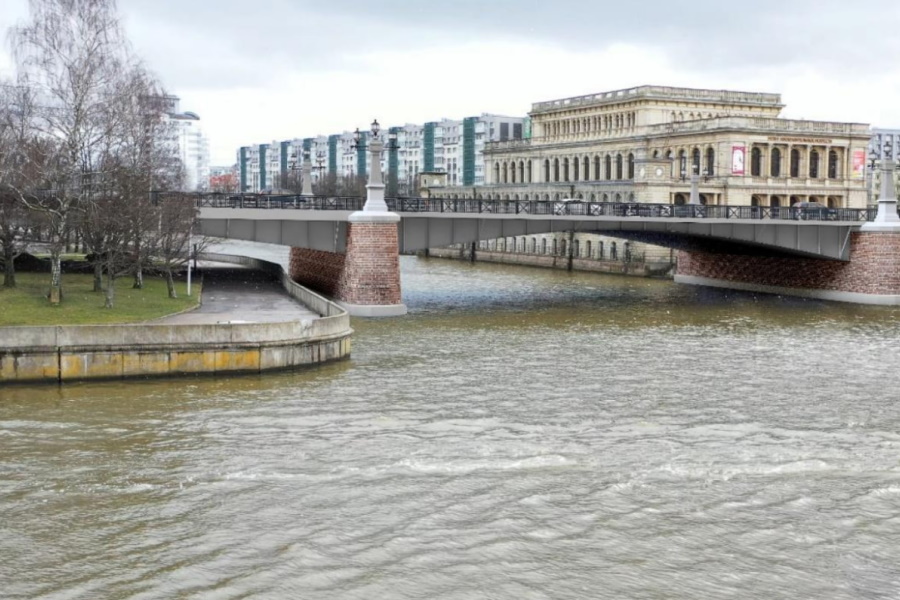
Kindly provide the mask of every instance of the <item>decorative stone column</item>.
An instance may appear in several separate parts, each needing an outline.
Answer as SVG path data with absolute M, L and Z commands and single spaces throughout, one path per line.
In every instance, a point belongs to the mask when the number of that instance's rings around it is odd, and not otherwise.
M 312 196 L 313 194 L 311 183 L 312 183 L 312 179 L 311 175 L 312 169 L 311 160 L 309 151 L 304 151 L 303 155 L 302 172 L 301 170 L 302 184 L 301 195 L 306 196 Z
M 860 231 L 869 232 L 891 232 L 900 234 L 900 218 L 897 211 L 898 207 L 894 179 L 895 164 L 888 152 L 882 161 L 881 176 L 881 187 L 877 213 L 873 222 L 864 224 Z
M 385 201 L 385 186 L 382 179 L 381 162 L 383 143 L 379 137 L 377 121 L 373 125 L 373 134 L 369 144 L 371 163 L 366 202 L 362 210 L 349 215 L 346 254 L 338 301 L 351 315 L 372 317 L 405 315 L 408 309 L 401 301 L 398 229 L 400 216 L 389 211 Z

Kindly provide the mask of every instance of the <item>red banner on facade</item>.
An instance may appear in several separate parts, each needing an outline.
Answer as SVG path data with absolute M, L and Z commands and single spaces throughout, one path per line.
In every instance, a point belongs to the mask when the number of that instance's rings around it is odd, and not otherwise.
M 858 149 L 853 151 L 852 160 L 852 179 L 862 179 L 865 175 L 866 158 L 864 149 Z

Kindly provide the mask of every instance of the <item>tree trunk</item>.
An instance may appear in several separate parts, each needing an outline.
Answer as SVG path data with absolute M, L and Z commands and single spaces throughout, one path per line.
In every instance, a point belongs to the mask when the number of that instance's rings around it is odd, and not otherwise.
M 177 295 L 172 271 L 171 267 L 166 267 L 166 280 L 169 298 L 173 299 L 177 298 Z
M 133 289 L 143 289 L 143 272 L 142 267 L 139 263 L 136 267 L 134 275 Z
M 104 308 L 110 309 L 114 308 L 115 294 L 115 289 L 114 285 L 115 279 L 112 267 L 108 265 L 107 274 L 107 282 Z
M 51 275 L 49 292 L 48 297 L 51 304 L 59 304 L 62 300 L 61 271 L 60 247 L 55 244 L 51 251 Z
M 3 287 L 12 288 L 16 287 L 16 283 L 14 263 L 14 255 L 8 247 L 4 255 L 4 260 L 5 270 Z
M 102 279 L 103 272 L 102 267 L 102 263 L 98 261 L 95 261 L 94 265 L 94 269 L 93 292 L 99 292 L 103 290 Z

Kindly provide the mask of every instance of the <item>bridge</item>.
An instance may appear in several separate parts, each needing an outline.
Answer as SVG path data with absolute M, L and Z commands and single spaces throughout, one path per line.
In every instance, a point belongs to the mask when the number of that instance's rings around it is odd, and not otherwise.
M 197 198 L 201 230 L 206 235 L 292 246 L 292 276 L 298 281 L 331 296 L 356 316 L 403 315 L 405 308 L 400 301 L 398 253 L 498 238 L 565 231 L 596 232 L 678 249 L 676 282 L 821 298 L 841 301 L 900 305 L 900 226 L 896 226 L 896 202 L 873 209 L 775 207 L 686 204 L 682 205 L 609 202 L 424 198 L 377 198 L 373 208 L 370 200 L 353 197 L 234 195 L 203 194 Z M 894 214 L 888 227 L 877 224 L 886 209 Z
M 755 253 L 786 254 L 847 261 L 849 257 L 850 233 L 875 217 L 876 209 L 812 209 L 781 207 L 684 205 L 571 201 L 525 201 L 415 198 L 389 198 L 385 200 L 389 211 L 400 215 L 398 239 L 400 253 L 506 237 L 564 231 L 597 232 L 678 249 L 732 248 L 735 252 L 749 246 Z M 365 198 L 341 197 L 239 195 L 232 196 L 206 195 L 198 198 L 202 231 L 205 235 L 271 243 L 331 252 L 345 252 L 347 223 L 352 213 L 363 209 Z

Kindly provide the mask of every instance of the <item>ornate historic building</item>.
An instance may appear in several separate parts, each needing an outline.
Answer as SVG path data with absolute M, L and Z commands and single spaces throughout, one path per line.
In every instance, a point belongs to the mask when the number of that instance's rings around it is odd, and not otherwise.
M 464 196 L 496 199 L 545 200 L 570 197 L 596 201 L 628 201 L 679 204 L 689 199 L 691 173 L 699 174 L 701 202 L 711 204 L 787 206 L 799 201 L 815 201 L 835 207 L 862 207 L 866 205 L 866 155 L 871 133 L 867 124 L 782 119 L 778 116 L 783 108 L 779 94 L 647 86 L 532 104 L 530 139 L 488 143 L 484 151 L 487 185 L 465 190 L 430 190 L 432 196 Z

